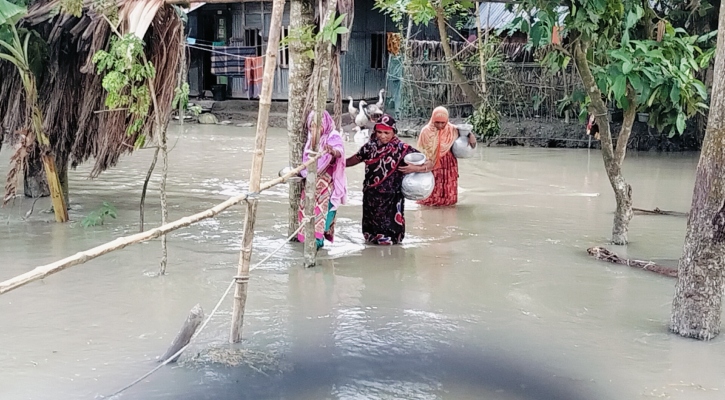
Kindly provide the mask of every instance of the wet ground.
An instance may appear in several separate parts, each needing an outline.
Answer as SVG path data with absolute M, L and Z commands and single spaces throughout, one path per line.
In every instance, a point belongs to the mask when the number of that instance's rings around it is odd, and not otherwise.
M 574 400 L 662 398 L 696 400 L 722 399 L 725 394 L 725 339 L 702 343 L 673 337 L 667 331 L 674 279 L 590 259 L 585 248 L 607 244 L 614 202 L 598 151 L 503 148 L 482 148 L 477 159 L 461 160 L 460 203 L 456 208 L 423 209 L 407 204 L 408 237 L 404 246 L 389 248 L 364 246 L 360 232 L 362 167 L 349 170 L 351 201 L 339 211 L 337 241 L 321 253 L 320 266 L 305 271 L 301 266 L 301 246 L 291 243 L 253 274 L 242 345 L 227 345 L 232 300 L 230 296 L 179 365 L 168 366 L 122 394 L 122 399 L 430 399 Z M 236 272 L 243 210 L 239 208 L 171 235 L 168 276 L 158 277 L 159 241 L 133 246 L 0 296 L 0 399 L 91 399 L 109 395 L 157 365 L 155 358 L 165 351 L 189 311 L 197 302 L 209 313 Z M 52 214 L 34 212 L 26 222 L 20 219 L 31 206 L 26 199 L 0 210 L 0 280 L 138 230 L 138 199 L 152 149 L 123 159 L 119 166 L 91 182 L 85 167 L 71 174 L 73 224 L 51 224 Z M 246 189 L 253 143 L 252 129 L 194 125 L 173 130 L 169 188 L 170 219 L 196 213 Z M 635 207 L 688 211 L 697 154 L 629 154 L 624 172 L 634 188 Z M 629 248 L 612 248 L 621 255 L 675 264 L 681 251 L 686 221 L 683 217 L 637 216 L 632 222 Z M 254 259 L 258 260 L 283 243 L 286 232 L 286 187 L 278 187 L 264 194 L 256 231 Z M 275 129 L 269 138 L 264 177 L 273 178 L 286 163 L 287 149 L 284 132 Z M 83 228 L 79 221 L 106 201 L 115 205 L 120 215 L 100 227 Z M 156 191 L 148 197 L 147 224 L 159 222 Z M 0 155 L 0 174 L 7 172 L 8 147 Z M 35 209 L 49 208 L 49 201 L 43 198 Z

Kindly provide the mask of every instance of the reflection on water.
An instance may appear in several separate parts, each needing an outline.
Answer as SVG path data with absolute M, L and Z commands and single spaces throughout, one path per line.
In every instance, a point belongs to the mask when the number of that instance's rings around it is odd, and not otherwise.
M 165 368 L 124 394 L 127 399 L 533 399 L 720 399 L 725 389 L 723 339 L 700 344 L 670 336 L 666 330 L 674 282 L 670 279 L 589 259 L 584 249 L 605 243 L 610 231 L 614 201 L 598 152 L 510 148 L 482 148 L 477 159 L 461 160 L 460 206 L 433 210 L 407 203 L 408 235 L 404 246 L 384 248 L 365 246 L 360 231 L 362 168 L 350 169 L 350 204 L 340 209 L 336 240 L 321 252 L 318 268 L 301 269 L 301 245 L 290 244 L 253 273 L 242 346 L 227 345 L 231 297 L 184 357 L 188 362 Z M 208 313 L 236 271 L 244 208 L 239 208 L 170 235 L 169 276 L 153 278 L 160 254 L 158 241 L 127 248 L 0 297 L 0 399 L 81 399 L 110 394 L 155 366 L 192 306 L 199 302 Z M 0 212 L 0 280 L 118 237 L 136 232 L 141 183 L 152 154 L 143 150 L 94 181 L 87 180 L 87 167 L 71 173 L 72 217 L 75 222 L 108 200 L 119 209 L 119 218 L 93 228 L 50 223 L 52 215 L 36 211 L 25 223 L 21 219 L 31 204 L 22 198 Z M 208 208 L 229 196 L 245 192 L 253 144 L 252 130 L 212 126 L 187 126 L 173 133 L 180 138 L 170 157 L 170 218 L 177 218 Z M 633 186 L 636 207 L 687 211 L 697 155 L 630 154 L 624 172 Z M 678 259 L 686 222 L 682 217 L 637 217 L 632 221 L 630 246 L 615 251 L 641 259 Z M 256 225 L 255 261 L 282 245 L 286 232 L 286 186 L 265 193 Z M 285 132 L 273 131 L 264 170 L 270 179 L 286 164 Z M 156 197 L 152 191 L 147 200 L 147 223 L 160 220 Z M 208 355 L 237 354 L 233 368 Z M 0 175 L 6 171 L 8 151 L 0 157 Z M 35 209 L 48 208 L 49 200 L 42 199 Z

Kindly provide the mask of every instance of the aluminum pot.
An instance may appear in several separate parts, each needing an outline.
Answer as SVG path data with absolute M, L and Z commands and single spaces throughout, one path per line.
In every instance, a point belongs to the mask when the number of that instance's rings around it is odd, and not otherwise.
M 435 184 L 435 179 L 432 172 L 422 172 L 420 173 L 413 173 L 405 175 L 402 182 L 402 193 L 406 199 L 414 201 L 423 200 L 429 197 L 433 192 Z M 425 155 L 421 153 L 412 153 L 403 158 L 407 165 L 423 165 L 426 161 Z
M 468 124 L 462 124 L 457 126 L 458 130 L 459 136 L 454 142 L 451 149 L 455 157 L 461 159 L 470 158 L 475 155 L 475 149 L 471 147 L 468 141 L 468 135 L 473 129 L 472 125 Z

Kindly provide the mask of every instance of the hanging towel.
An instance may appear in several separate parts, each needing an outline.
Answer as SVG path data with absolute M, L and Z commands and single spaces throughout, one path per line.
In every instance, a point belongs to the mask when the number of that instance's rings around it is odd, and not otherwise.
M 220 76 L 241 77 L 245 76 L 245 57 L 256 56 L 256 47 L 250 47 L 215 46 L 211 48 L 213 52 L 211 59 L 212 63 L 211 68 L 211 74 Z
M 245 66 L 246 80 L 249 87 L 249 94 L 250 98 L 260 97 L 259 96 L 263 79 L 263 75 L 264 57 L 248 57 L 245 61 Z

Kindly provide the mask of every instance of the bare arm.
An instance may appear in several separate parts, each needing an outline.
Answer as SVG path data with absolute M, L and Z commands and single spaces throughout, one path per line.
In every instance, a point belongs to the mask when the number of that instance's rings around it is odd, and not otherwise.
M 469 132 L 468 139 L 469 144 L 472 148 L 476 148 L 477 144 L 477 140 L 476 137 L 473 132 Z
M 420 172 L 428 172 L 432 171 L 434 166 L 432 162 L 433 161 L 428 160 L 422 165 L 416 166 L 410 165 L 402 166 L 398 169 L 403 173 L 406 174 Z
M 352 155 L 352 156 L 346 159 L 346 167 L 351 167 L 356 165 L 360 163 L 361 162 L 360 158 L 356 155 Z

